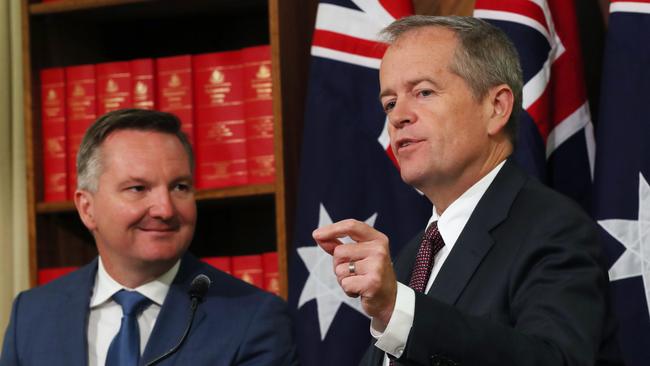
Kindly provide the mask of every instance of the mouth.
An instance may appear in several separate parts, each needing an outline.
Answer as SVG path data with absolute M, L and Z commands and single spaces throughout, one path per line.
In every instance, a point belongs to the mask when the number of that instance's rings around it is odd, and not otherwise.
M 421 139 L 407 138 L 401 138 L 397 140 L 395 144 L 396 152 L 400 152 L 406 150 L 408 151 L 410 147 L 411 148 L 424 140 Z
M 167 226 L 163 227 L 138 227 L 138 229 L 144 232 L 161 233 L 167 233 L 174 232 L 178 231 L 178 227 L 172 227 Z

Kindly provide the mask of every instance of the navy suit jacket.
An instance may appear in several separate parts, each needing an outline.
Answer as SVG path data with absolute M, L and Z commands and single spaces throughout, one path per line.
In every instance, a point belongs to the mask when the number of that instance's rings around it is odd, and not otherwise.
M 175 354 L 158 365 L 293 365 L 297 364 L 286 305 L 281 299 L 238 280 L 201 262 L 187 253 L 182 259 L 179 271 L 171 285 L 141 359 L 143 365 L 163 354 L 177 343 L 185 330 L 190 312 L 189 285 L 197 274 L 206 274 L 212 282 L 207 294 L 197 310 L 191 331 L 184 344 Z M 87 266 L 49 284 L 23 292 L 15 299 L 0 361 L 0 366 L 19 365 L 87 365 L 87 325 L 90 299 L 97 269 L 97 258 Z
M 480 200 L 427 294 L 416 293 L 414 320 L 404 352 L 396 365 L 497 365 L 501 366 L 620 365 L 614 322 L 607 297 L 608 278 L 601 262 L 600 248 L 595 223 L 572 202 L 529 177 L 509 159 Z M 398 282 L 408 284 L 421 238 L 422 232 L 404 248 L 394 264 Z M 384 352 L 371 345 L 360 365 L 377 366 L 383 361 Z

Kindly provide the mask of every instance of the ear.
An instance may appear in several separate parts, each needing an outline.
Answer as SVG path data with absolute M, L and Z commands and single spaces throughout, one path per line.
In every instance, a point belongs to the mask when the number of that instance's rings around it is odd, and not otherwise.
M 492 88 L 488 94 L 488 99 L 490 103 L 490 116 L 488 124 L 488 133 L 490 136 L 494 136 L 503 130 L 512 112 L 514 104 L 514 96 L 510 87 L 505 84 L 500 85 Z
M 87 191 L 83 190 L 76 190 L 74 196 L 74 202 L 80 217 L 85 226 L 92 232 L 96 227 L 96 222 L 94 218 L 94 198 L 93 194 Z

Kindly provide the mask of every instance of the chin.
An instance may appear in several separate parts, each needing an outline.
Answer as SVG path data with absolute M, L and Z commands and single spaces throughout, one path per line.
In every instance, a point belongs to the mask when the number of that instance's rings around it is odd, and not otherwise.
M 145 244 L 140 252 L 143 259 L 153 261 L 169 261 L 178 258 L 183 255 L 187 248 L 187 246 L 177 242 L 161 241 L 153 241 Z
M 417 188 L 424 179 L 424 174 L 420 171 L 416 169 L 401 167 L 400 173 L 402 180 L 406 183 L 416 188 Z

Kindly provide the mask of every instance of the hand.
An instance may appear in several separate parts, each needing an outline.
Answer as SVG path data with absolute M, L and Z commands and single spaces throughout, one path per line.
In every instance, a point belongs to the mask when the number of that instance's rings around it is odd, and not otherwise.
M 352 219 L 348 219 L 316 229 L 312 235 L 318 244 L 328 253 L 333 256 L 334 270 L 340 285 L 347 295 L 353 297 L 360 296 L 363 309 L 369 315 L 386 326 L 392 314 L 395 305 L 397 289 L 397 284 L 391 261 L 389 247 L 389 240 L 385 235 L 365 223 Z M 357 244 L 343 245 L 339 238 L 350 236 Z M 355 274 L 350 274 L 349 265 L 353 260 L 356 268 Z

